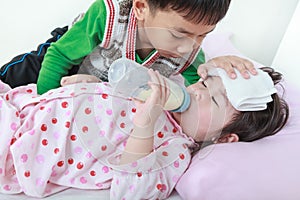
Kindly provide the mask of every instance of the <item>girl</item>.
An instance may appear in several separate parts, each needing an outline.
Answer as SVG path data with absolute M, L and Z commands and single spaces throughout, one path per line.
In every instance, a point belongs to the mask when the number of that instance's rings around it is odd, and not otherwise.
M 224 86 L 220 77 L 210 76 L 204 81 L 195 83 L 187 88 L 191 96 L 191 104 L 188 110 L 182 113 L 170 113 L 162 109 L 170 93 L 165 79 L 157 72 L 149 70 L 149 74 L 151 78 L 150 86 L 153 91 L 148 99 L 144 102 L 134 101 L 130 99 L 112 95 L 112 90 L 107 83 L 79 83 L 52 90 L 40 96 L 36 93 L 36 85 L 23 86 L 12 89 L 1 82 L 0 123 L 3 128 L 0 134 L 0 181 L 2 193 L 11 194 L 23 192 L 29 196 L 44 197 L 70 187 L 85 189 L 110 189 L 110 199 L 162 199 L 167 198 L 174 188 L 181 175 L 185 172 L 191 160 L 191 153 L 201 146 L 201 142 L 212 143 L 247 141 L 252 141 L 278 132 L 286 122 L 288 117 L 288 108 L 285 102 L 276 93 L 272 95 L 273 101 L 267 104 L 267 109 L 259 111 L 237 111 L 228 100 Z M 267 69 L 275 84 L 279 82 L 281 75 L 269 69 Z

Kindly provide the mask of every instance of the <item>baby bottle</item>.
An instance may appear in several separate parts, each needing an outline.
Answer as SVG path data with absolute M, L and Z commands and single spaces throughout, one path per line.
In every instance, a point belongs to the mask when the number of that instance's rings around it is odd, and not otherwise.
M 151 93 L 151 89 L 148 85 L 148 81 L 150 80 L 150 76 L 148 74 L 148 69 L 145 67 L 131 60 L 124 58 L 120 58 L 112 63 L 109 69 L 108 74 L 108 78 L 109 82 L 112 87 L 115 94 L 121 94 L 127 97 L 133 97 L 142 101 L 145 101 L 149 97 Z M 169 79 L 167 79 L 170 90 L 170 94 L 168 99 L 164 106 L 164 109 L 174 112 L 183 112 L 189 107 L 190 103 L 190 96 L 185 89 Z

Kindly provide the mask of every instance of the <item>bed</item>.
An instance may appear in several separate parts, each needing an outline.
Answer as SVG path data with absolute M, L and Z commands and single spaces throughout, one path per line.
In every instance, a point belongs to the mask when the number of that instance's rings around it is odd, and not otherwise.
M 44 199 L 51 200 L 84 200 L 82 199 L 89 200 L 105 200 L 109 199 L 109 191 L 107 190 L 89 190 L 89 191 L 73 189 L 68 189 L 64 191 L 51 196 Z M 29 197 L 24 195 L 25 194 L 10 195 L 6 195 L 0 194 L 0 199 L 3 200 L 33 200 L 38 198 Z M 170 196 L 168 199 L 171 200 L 180 200 L 182 199 L 175 190 Z
M 267 65 L 276 67 L 283 72 L 286 77 L 286 97 L 291 106 L 291 119 L 287 126 L 278 134 L 250 144 L 240 143 L 229 146 L 225 144 L 212 148 L 206 148 L 195 156 L 190 168 L 182 178 L 168 199 L 173 200 L 187 199 L 228 200 L 252 200 L 279 199 L 296 200 L 300 199 L 300 193 L 297 188 L 300 184 L 300 163 L 297 152 L 300 152 L 300 105 L 298 101 L 300 94 L 300 86 L 294 74 L 299 70 L 300 63 L 295 54 L 295 43 L 300 43 L 299 38 L 296 37 L 300 32 L 296 27 L 296 20 L 300 18 L 300 3 L 296 0 L 289 0 L 289 3 L 275 4 L 276 8 L 280 9 L 284 16 L 281 22 L 273 19 L 268 21 L 273 11 L 267 12 L 258 24 L 258 18 L 243 15 L 244 11 L 256 7 L 260 1 L 253 1 L 253 4 L 242 2 L 232 2 L 228 15 L 216 30 L 206 40 L 203 45 L 208 57 L 227 54 L 233 54 L 242 55 L 253 60 L 257 66 Z M 72 1 L 68 0 L 58 1 L 61 5 L 59 8 L 54 6 L 55 1 L 47 5 L 48 9 L 44 10 L 43 5 L 33 0 L 29 0 L 23 8 L 27 13 L 20 12 L 20 15 L 30 15 L 28 11 L 43 10 L 43 15 L 40 21 L 33 23 L 34 27 L 28 28 L 27 33 L 32 32 L 33 28 L 41 23 L 45 24 L 43 16 L 47 22 L 51 21 L 51 8 L 57 8 L 59 14 L 53 18 L 53 27 L 63 25 L 78 13 L 85 10 L 92 1 Z M 0 64 L 4 64 L 10 58 L 24 50 L 25 52 L 34 48 L 37 44 L 46 39 L 52 27 L 46 27 L 42 25 L 44 33 L 34 39 L 32 44 L 19 43 L 14 45 L 8 41 L 2 41 Z M 109 199 L 109 190 L 88 190 L 69 189 L 46 198 L 50 200 L 73 200 L 86 199 L 94 200 Z M 23 194 L 9 195 L 0 194 L 0 200 L 25 200 L 36 199 Z M 245 31 L 243 20 L 248 22 L 252 28 L 257 26 L 259 35 L 250 35 L 242 31 L 240 27 Z M 273 25 L 277 26 L 278 34 L 269 35 L 267 30 Z M 64 12 L 63 6 L 75 6 L 73 13 Z M 12 7 L 2 7 L 1 13 L 12 11 Z M 13 38 L 12 32 L 6 35 L 1 34 L 2 38 Z M 221 173 L 229 167 L 233 167 L 231 173 Z M 257 44 L 253 46 L 253 41 L 263 41 L 265 45 Z M 8 47 L 12 50 L 2 54 L 4 48 Z M 259 9 L 268 8 L 266 1 Z M 25 41 L 29 36 L 26 32 L 22 37 Z M 12 26 L 1 22 L 1 26 L 10 27 Z M 265 27 L 263 23 L 270 23 L 270 27 Z M 273 41 L 268 43 L 269 36 Z M 31 4 L 37 5 L 33 8 Z

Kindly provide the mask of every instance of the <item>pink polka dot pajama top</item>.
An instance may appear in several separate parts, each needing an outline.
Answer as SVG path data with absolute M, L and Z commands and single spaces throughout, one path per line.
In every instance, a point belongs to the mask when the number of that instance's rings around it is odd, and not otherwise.
M 174 188 L 177 181 L 187 168 L 191 159 L 190 151 L 188 147 L 194 145 L 193 141 L 182 133 L 180 128 L 167 112 L 163 113 L 158 120 L 155 127 L 153 151 L 147 156 L 132 163 L 121 165 L 117 164 L 133 127 L 132 120 L 136 110 L 132 101 L 123 97 L 111 95 L 111 88 L 104 83 L 77 84 L 52 90 L 40 96 L 36 93 L 36 85 L 29 85 L 11 89 L 1 82 L 0 89 L 0 193 L 13 194 L 23 192 L 29 196 L 42 197 L 50 195 L 70 187 L 85 189 L 110 189 L 110 199 L 162 199 L 167 198 Z

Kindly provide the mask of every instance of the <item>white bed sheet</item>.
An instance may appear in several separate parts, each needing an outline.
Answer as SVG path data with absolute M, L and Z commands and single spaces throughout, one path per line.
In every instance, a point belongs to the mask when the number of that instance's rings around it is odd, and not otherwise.
M 109 198 L 109 190 L 83 190 L 75 189 L 71 188 L 48 197 L 43 198 L 43 199 L 50 200 L 98 200 L 108 200 Z M 41 199 L 39 198 L 29 197 L 22 193 L 20 194 L 10 195 L 0 194 L 0 200 L 32 200 Z M 170 196 L 169 196 L 168 200 L 182 200 L 182 199 L 175 190 L 174 190 Z

